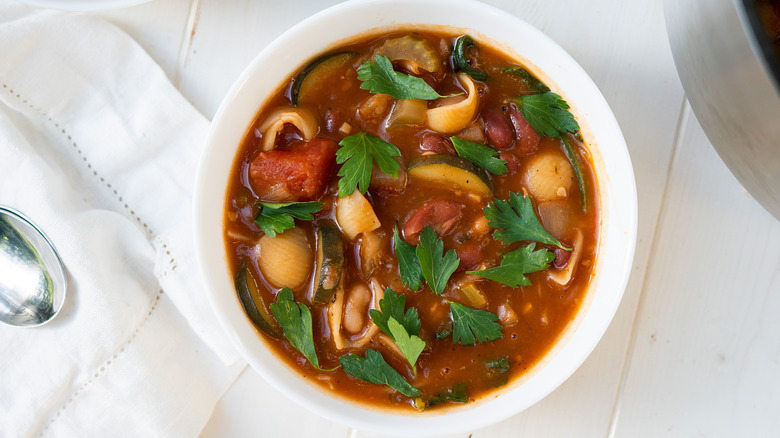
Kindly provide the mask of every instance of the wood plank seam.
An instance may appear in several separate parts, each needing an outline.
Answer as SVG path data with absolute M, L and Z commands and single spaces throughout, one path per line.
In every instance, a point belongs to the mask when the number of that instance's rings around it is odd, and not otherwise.
M 648 263 L 641 275 L 642 279 L 639 283 L 639 295 L 634 313 L 629 342 L 625 352 L 618 385 L 615 393 L 607 437 L 615 438 L 620 412 L 620 400 L 631 365 L 631 359 L 636 342 L 638 317 L 642 312 L 643 304 L 647 295 L 645 292 L 648 276 L 651 271 L 655 261 L 654 252 L 658 245 L 658 240 L 661 235 L 662 220 L 665 210 L 670 188 L 670 182 L 673 170 L 679 159 L 686 128 L 691 113 L 691 109 L 686 96 L 683 95 L 680 111 L 680 115 L 677 122 L 673 144 L 672 156 L 670 160 L 662 193 L 661 202 L 656 215 L 653 231 L 650 235 L 650 245 Z
M 200 0 L 191 0 L 187 19 L 187 23 L 182 34 L 180 43 L 174 72 L 172 74 L 171 80 L 175 87 L 179 90 L 181 82 L 181 76 L 189 61 L 189 52 L 190 52 L 200 16 Z

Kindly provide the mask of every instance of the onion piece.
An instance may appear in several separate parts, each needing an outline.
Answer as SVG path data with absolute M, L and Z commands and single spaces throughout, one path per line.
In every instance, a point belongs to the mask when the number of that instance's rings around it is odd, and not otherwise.
M 426 114 L 428 109 L 427 105 L 427 101 L 420 99 L 407 99 L 405 100 L 396 100 L 396 101 L 386 122 L 386 127 L 389 128 L 394 126 L 415 125 L 424 125 Z
M 334 297 L 333 302 L 329 305 L 327 310 L 328 318 L 328 323 L 334 344 L 336 350 L 343 350 L 347 345 L 346 340 L 341 332 L 342 320 L 344 304 L 344 296 L 345 294 L 343 286 L 339 288 Z M 343 277 L 341 283 L 343 284 L 344 280 Z
M 458 80 L 466 89 L 467 93 L 467 97 L 459 102 L 451 104 L 428 109 L 427 112 L 427 121 L 429 128 L 440 133 L 451 134 L 460 131 L 472 122 L 476 113 L 478 105 L 478 94 L 473 80 L 467 74 L 461 73 L 457 75 Z
M 319 127 L 315 115 L 310 111 L 304 108 L 298 107 L 281 107 L 270 114 L 258 128 L 263 135 L 263 144 L 262 151 L 269 151 L 275 148 L 277 134 L 283 129 L 285 124 L 292 124 L 300 131 L 304 139 L 308 141 L 316 135 Z
M 360 244 L 359 259 L 360 263 L 360 267 L 364 277 L 369 277 L 373 272 L 377 268 L 382 264 L 384 256 L 383 250 L 387 245 L 388 240 L 385 232 L 381 230 L 376 230 L 363 234 Z

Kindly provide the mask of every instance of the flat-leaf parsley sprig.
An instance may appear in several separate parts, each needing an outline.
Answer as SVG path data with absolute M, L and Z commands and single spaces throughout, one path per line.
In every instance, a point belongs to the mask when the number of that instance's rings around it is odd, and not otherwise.
M 567 102 L 554 92 L 548 92 L 541 94 L 536 94 L 523 96 L 514 100 L 522 114 L 537 133 L 542 136 L 555 137 L 559 137 L 568 132 L 575 132 L 580 129 L 578 124 L 573 115 L 569 110 L 570 107 Z
M 506 161 L 498 157 L 500 153 L 491 147 L 468 141 L 453 136 L 450 138 L 457 153 L 460 157 L 467 159 L 476 163 L 492 173 L 499 175 L 507 173 Z
M 444 290 L 449 279 L 457 268 L 460 262 L 455 251 L 451 249 L 444 255 L 444 245 L 442 240 L 430 226 L 426 226 L 420 236 L 420 243 L 416 249 L 416 254 L 420 264 L 421 272 L 431 290 L 437 295 L 441 295 Z
M 548 268 L 550 263 L 554 260 L 555 255 L 546 249 L 535 250 L 535 243 L 531 243 L 504 255 L 499 266 L 477 271 L 468 271 L 467 273 L 483 277 L 506 285 L 513 288 L 520 286 L 527 286 L 531 285 L 530 280 L 524 275 L 526 274 L 540 271 Z
M 260 202 L 256 203 L 260 207 L 260 211 L 255 219 L 255 223 L 259 226 L 264 233 L 270 237 L 275 237 L 277 233 L 281 233 L 295 226 L 294 218 L 302 220 L 313 220 L 312 214 L 320 211 L 323 205 L 322 202 L 311 201 L 313 202 L 274 203 Z
M 394 250 L 398 261 L 400 276 L 403 284 L 413 291 L 419 290 L 422 286 L 422 274 L 418 258 L 417 258 L 415 246 L 404 241 L 400 236 L 396 225 L 394 228 L 393 240 L 394 238 Z
M 389 95 L 397 99 L 416 99 L 431 100 L 443 97 L 422 79 L 417 77 L 397 72 L 393 68 L 391 61 L 386 57 L 382 55 L 375 55 L 374 62 L 366 61 L 357 68 L 358 79 L 362 82 L 360 88 L 364 89 L 376 94 L 380 93 Z
M 498 316 L 488 311 L 473 309 L 454 302 L 449 302 L 453 325 L 452 335 L 454 343 L 460 342 L 464 345 L 473 345 L 477 342 L 482 342 L 491 341 L 502 337 L 501 331 L 503 327 L 497 322 Z
M 350 196 L 358 186 L 361 193 L 365 194 L 369 186 L 373 169 L 373 163 L 376 162 L 381 171 L 390 176 L 397 177 L 400 165 L 395 158 L 401 156 L 400 150 L 394 145 L 371 135 L 362 132 L 342 139 L 339 143 L 340 148 L 336 153 L 337 164 L 343 164 L 337 175 L 341 177 L 338 183 L 338 197 Z
M 313 339 L 312 317 L 309 309 L 305 304 L 295 302 L 292 292 L 289 288 L 285 287 L 278 293 L 276 302 L 270 305 L 271 311 L 283 330 L 284 335 L 296 349 L 304 355 L 315 368 L 322 371 L 332 371 L 339 367 L 328 370 L 320 367 Z
M 561 242 L 545 230 L 537 217 L 530 197 L 513 192 L 509 192 L 509 201 L 497 199 L 486 207 L 483 210 L 490 226 L 497 229 L 493 236 L 507 244 L 522 241 L 535 241 L 568 250 Z
M 369 314 L 376 325 L 393 340 L 407 359 L 412 368 L 414 374 L 416 375 L 416 361 L 427 344 L 417 336 L 419 332 L 421 323 L 416 308 L 410 307 L 405 313 L 405 296 L 397 294 L 392 288 L 386 288 L 383 298 L 379 302 L 380 310 L 370 309 Z
M 421 391 L 417 388 L 407 382 L 392 366 L 387 363 L 379 352 L 369 348 L 367 349 L 365 358 L 353 353 L 346 355 L 340 357 L 340 362 L 343 368 L 346 373 L 361 380 L 376 384 L 385 384 L 409 397 L 415 397 L 421 395 Z

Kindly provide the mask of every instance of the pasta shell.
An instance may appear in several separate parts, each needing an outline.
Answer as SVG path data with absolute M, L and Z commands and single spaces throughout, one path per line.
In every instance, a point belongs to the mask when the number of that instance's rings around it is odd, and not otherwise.
M 336 207 L 336 219 L 344 234 L 352 241 L 361 233 L 372 231 L 380 227 L 381 224 L 368 200 L 363 195 L 359 190 L 355 190 L 351 195 L 338 199 Z
M 293 289 L 300 287 L 305 283 L 312 269 L 313 253 L 305 233 L 302 229 L 296 227 L 285 231 L 273 238 L 266 235 L 261 238 L 256 248 L 259 267 L 268 283 L 277 288 L 286 287 Z
M 263 136 L 263 151 L 268 151 L 274 149 L 277 134 L 282 130 L 285 124 L 292 124 L 300 131 L 305 140 L 309 140 L 315 136 L 318 130 L 318 126 L 317 119 L 313 113 L 305 108 L 297 107 L 281 107 L 270 114 L 258 128 Z
M 453 104 L 427 109 L 427 121 L 429 128 L 440 133 L 449 134 L 455 133 L 463 129 L 472 122 L 476 113 L 478 105 L 478 94 L 473 80 L 466 74 L 461 73 L 456 76 L 460 83 L 466 88 L 467 94 L 467 98 Z

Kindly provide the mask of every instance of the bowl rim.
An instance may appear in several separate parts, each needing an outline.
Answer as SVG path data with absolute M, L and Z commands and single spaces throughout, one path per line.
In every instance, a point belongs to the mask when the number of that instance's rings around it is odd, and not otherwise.
M 638 214 L 635 182 L 629 154 L 620 129 L 605 99 L 590 78 L 574 59 L 546 35 L 515 16 L 494 7 L 470 0 L 354 0 L 330 7 L 302 21 L 279 36 L 257 55 L 232 86 L 216 112 L 197 171 L 193 207 L 197 259 L 205 280 L 208 298 L 225 332 L 253 368 L 276 389 L 306 408 L 333 421 L 366 430 L 410 436 L 456 433 L 483 427 L 507 418 L 533 405 L 563 383 L 585 360 L 601 338 L 614 316 L 628 281 L 634 255 Z M 290 73 L 317 54 L 361 34 L 394 27 L 407 28 L 415 26 L 431 26 L 468 29 L 475 41 L 485 40 L 520 59 L 523 64 L 556 84 L 578 84 L 582 89 L 570 89 L 571 85 L 560 85 L 561 95 L 569 102 L 586 136 L 599 135 L 588 142 L 596 170 L 601 201 L 601 226 L 597 264 L 603 268 L 592 279 L 587 303 L 583 303 L 573 324 L 579 330 L 567 329 L 565 335 L 535 368 L 533 374 L 520 379 L 505 390 L 488 395 L 476 403 L 421 415 L 414 413 L 382 412 L 367 406 L 351 403 L 297 377 L 294 371 L 277 359 L 268 362 L 269 352 L 258 351 L 258 343 L 264 343 L 244 315 L 235 294 L 217 293 L 232 288 L 232 278 L 228 271 L 222 234 L 212 231 L 223 227 L 226 178 L 225 155 L 229 155 L 228 168 L 232 166 L 235 150 L 228 154 L 224 150 L 225 138 L 236 138 L 236 128 L 241 126 L 237 137 L 243 137 L 264 101 Z M 267 94 L 255 99 L 258 80 L 270 75 L 261 71 L 269 59 L 292 67 L 279 74 L 280 81 L 266 86 Z M 523 35 L 536 45 L 532 53 L 543 49 L 553 53 L 546 58 L 530 60 L 519 50 L 516 35 Z M 301 45 L 300 36 L 322 31 L 328 37 Z M 402 19 L 405 7 L 415 7 L 416 19 L 412 22 Z M 447 12 L 434 17 L 419 13 L 421 9 Z M 497 30 L 511 26 L 512 37 L 508 40 Z M 254 99 L 254 106 L 248 115 L 236 109 L 240 105 L 248 107 Z M 478 31 L 470 26 L 479 20 L 485 28 Z M 307 54 L 293 57 L 291 47 Z M 605 263 L 611 276 L 601 276 Z M 349 25 L 332 26 L 333 21 Z M 358 16 L 365 20 L 347 21 Z M 521 388 L 526 393 L 514 396 Z

